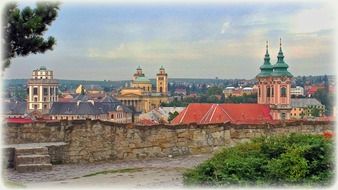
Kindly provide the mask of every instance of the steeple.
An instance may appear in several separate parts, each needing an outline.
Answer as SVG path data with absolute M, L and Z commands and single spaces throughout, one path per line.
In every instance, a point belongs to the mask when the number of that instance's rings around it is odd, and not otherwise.
M 256 76 L 258 77 L 265 77 L 270 76 L 273 71 L 273 67 L 270 62 L 270 57 L 268 51 L 268 41 L 266 41 L 266 53 L 264 58 L 264 62 L 262 66 L 260 66 L 260 68 L 261 72 Z
M 287 76 L 292 77 L 292 74 L 288 72 L 288 65 L 285 63 L 282 48 L 281 37 L 280 39 L 280 47 L 277 58 L 277 62 L 273 67 L 273 71 L 272 75 L 275 76 Z

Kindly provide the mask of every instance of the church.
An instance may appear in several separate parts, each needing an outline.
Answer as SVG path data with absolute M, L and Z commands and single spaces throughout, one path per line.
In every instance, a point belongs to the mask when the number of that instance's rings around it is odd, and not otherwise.
M 268 41 L 266 47 L 266 52 L 263 65 L 260 68 L 261 72 L 256 76 L 258 89 L 257 100 L 257 104 L 262 104 L 269 105 L 271 111 L 270 114 L 274 120 L 281 120 L 290 119 L 291 105 L 291 84 L 293 75 L 287 70 L 288 66 L 284 60 L 284 55 L 282 50 L 281 39 L 280 42 L 280 46 L 277 58 L 276 64 L 272 65 L 270 62 L 270 58 L 268 50 Z
M 271 123 L 282 120 L 290 120 L 291 104 L 291 97 L 290 93 L 291 87 L 291 83 L 293 75 L 288 71 L 288 66 L 284 60 L 284 55 L 282 50 L 281 41 L 276 64 L 272 65 L 270 61 L 270 57 L 268 49 L 268 42 L 266 45 L 266 51 L 263 65 L 260 66 L 260 73 L 256 76 L 258 89 L 257 100 L 257 104 L 232 104 L 226 103 L 222 104 L 196 103 L 189 104 L 179 115 L 172 120 L 171 124 L 175 125 L 178 124 L 188 124 L 192 123 L 201 124 L 210 124 L 231 122 L 237 124 L 258 124 Z
M 144 74 L 140 66 L 136 69 L 136 73 L 133 75 L 131 83 L 129 87 L 124 87 L 120 89 L 118 95 L 115 97 L 119 100 L 125 105 L 131 108 L 134 112 L 143 113 L 149 112 L 153 109 L 160 107 L 160 104 L 163 102 L 168 103 L 168 75 L 162 65 L 156 75 L 156 86 L 153 90 L 153 86 L 150 80 Z

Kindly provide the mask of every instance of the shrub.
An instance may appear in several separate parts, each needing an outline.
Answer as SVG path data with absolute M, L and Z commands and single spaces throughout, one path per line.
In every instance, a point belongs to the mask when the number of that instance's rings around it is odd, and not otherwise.
M 184 183 L 188 185 L 215 185 L 219 186 L 232 185 L 328 185 L 332 182 L 333 172 L 333 144 L 332 140 L 320 135 L 291 134 L 284 136 L 262 137 L 254 139 L 250 142 L 240 144 L 234 147 L 224 149 L 220 152 L 215 154 L 212 158 L 206 161 L 194 168 L 187 171 L 183 174 Z

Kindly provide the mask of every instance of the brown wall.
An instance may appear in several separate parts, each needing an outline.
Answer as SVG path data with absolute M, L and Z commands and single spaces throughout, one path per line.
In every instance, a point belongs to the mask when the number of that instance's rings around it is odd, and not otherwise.
M 120 124 L 104 121 L 80 120 L 76 121 L 66 121 L 47 123 L 19 124 L 10 124 L 4 125 L 5 140 L 7 144 L 42 142 L 58 142 L 63 141 L 69 144 L 63 147 L 62 163 L 81 163 L 102 161 L 116 159 L 135 159 L 159 157 L 206 153 L 212 152 L 219 148 L 231 146 L 239 142 L 247 141 L 254 137 L 265 135 L 282 134 L 295 132 L 306 133 L 316 133 L 320 134 L 325 131 L 332 131 L 334 124 L 331 122 L 296 122 L 272 125 L 268 124 L 264 125 L 236 125 L 228 123 L 224 124 L 198 125 L 195 124 L 174 126 L 168 125 L 144 126 L 129 124 Z

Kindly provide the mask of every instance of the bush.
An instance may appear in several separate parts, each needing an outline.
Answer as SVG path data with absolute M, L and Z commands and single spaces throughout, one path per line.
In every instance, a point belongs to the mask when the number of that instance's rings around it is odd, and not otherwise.
M 184 183 L 188 185 L 214 185 L 218 186 L 233 185 L 325 185 L 329 185 L 333 178 L 333 144 L 332 139 L 319 135 L 292 134 L 285 136 L 262 137 L 254 139 L 250 142 L 237 145 L 237 146 L 225 149 L 215 155 L 210 159 L 206 161 L 194 168 L 187 171 L 183 174 Z

